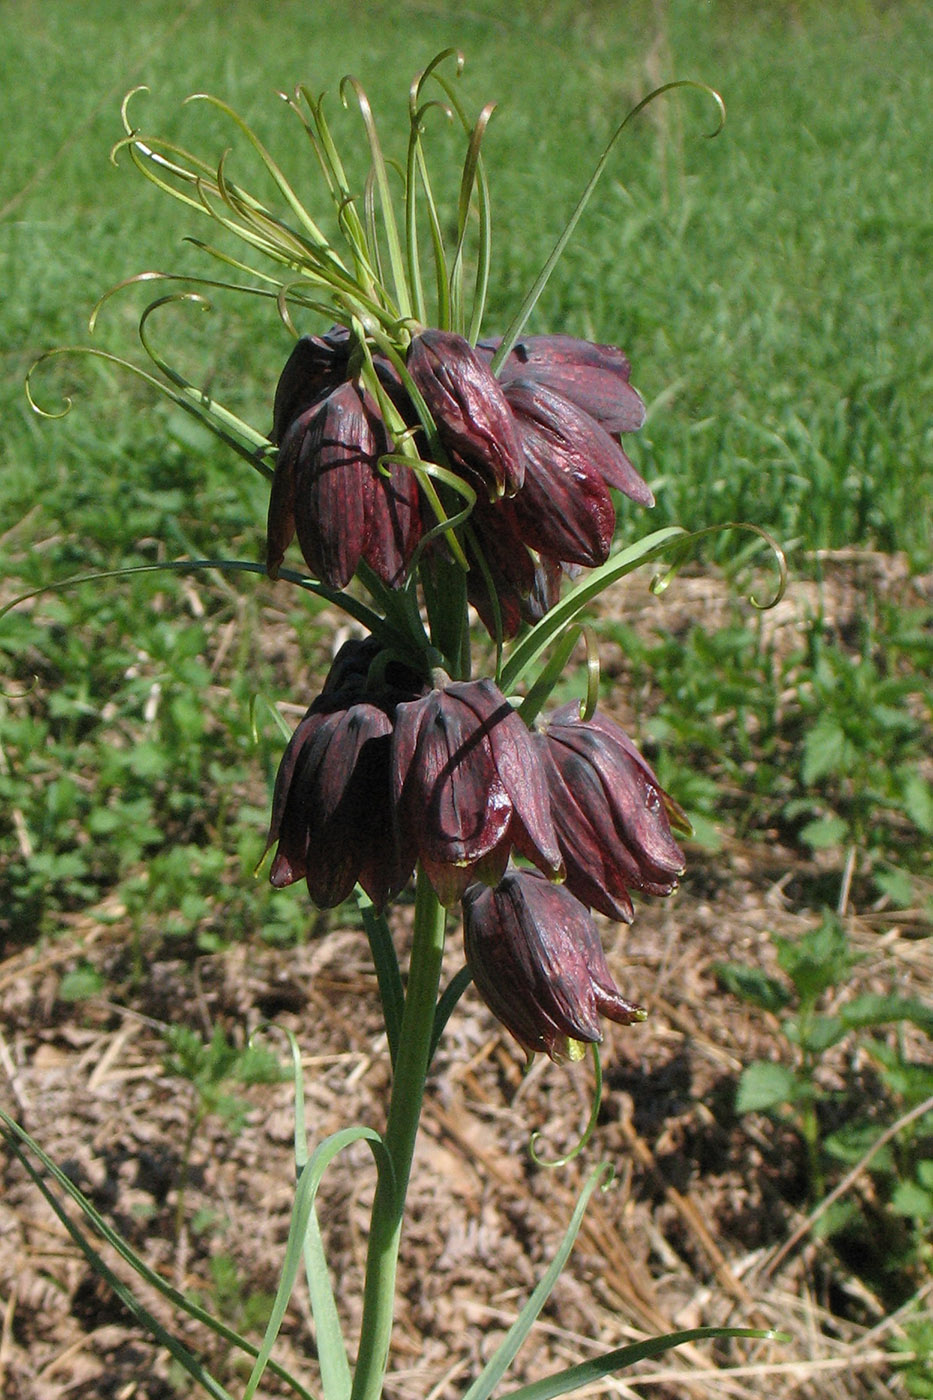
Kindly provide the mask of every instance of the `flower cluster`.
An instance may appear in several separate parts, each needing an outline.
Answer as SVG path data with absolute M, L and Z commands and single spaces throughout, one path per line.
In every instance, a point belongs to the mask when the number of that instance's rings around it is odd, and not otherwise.
M 600 713 L 584 719 L 576 705 L 564 706 L 532 730 L 491 679 L 453 680 L 437 665 L 438 654 L 415 638 L 406 664 L 372 638 L 346 643 L 284 753 L 275 788 L 269 845 L 278 844 L 270 876 L 276 887 L 304 878 L 317 905 L 333 908 L 359 884 L 379 910 L 402 890 L 418 865 L 446 908 L 462 900 L 467 961 L 480 994 L 523 1046 L 562 1060 L 600 1037 L 599 1015 L 627 1024 L 644 1016 L 613 986 L 591 911 L 625 922 L 633 917 L 631 891 L 670 894 L 684 865 L 674 834 L 690 828 L 623 730 Z M 453 546 L 423 488 L 429 463 L 442 488 L 458 482 L 471 509 L 456 540 L 467 569 L 466 595 L 491 633 L 509 638 L 555 605 L 563 574 L 607 560 L 616 526 L 612 489 L 650 506 L 652 494 L 621 447 L 621 436 L 643 424 L 644 405 L 629 381 L 630 363 L 619 349 L 559 335 L 527 336 L 503 355 L 496 339 L 471 344 L 453 331 L 421 329 L 406 347 L 357 343 L 349 330 L 336 325 L 326 335 L 299 339 L 276 387 L 273 436 L 279 450 L 269 509 L 267 569 L 274 578 L 295 534 L 309 568 L 330 588 L 344 588 L 364 564 L 391 590 L 406 584 L 416 552 L 453 559 Z
M 641 1014 L 616 992 L 603 959 L 590 907 L 627 921 L 633 916 L 629 890 L 670 893 L 684 867 L 672 830 L 686 830 L 686 821 L 622 730 L 604 715 L 583 720 L 574 704 L 560 709 L 534 733 L 489 679 L 455 683 L 439 676 L 431 686 L 369 639 L 344 643 L 318 696 L 296 729 L 278 769 L 268 844 L 278 843 L 269 878 L 279 888 L 304 878 L 315 903 L 327 909 L 345 900 L 358 882 L 379 909 L 404 888 L 419 861 L 444 906 L 463 900 L 467 957 L 478 988 L 497 1015 L 523 1045 L 562 1058 L 574 1042 L 599 1040 L 598 1012 L 628 1024 Z M 509 868 L 512 856 L 526 859 L 536 870 Z
M 499 342 L 483 341 L 475 348 L 455 332 L 425 329 L 411 339 L 402 373 L 391 358 L 375 349 L 369 357 L 380 387 L 406 432 L 414 432 L 420 458 L 450 470 L 476 494 L 465 545 L 471 564 L 467 593 L 489 631 L 514 637 L 523 621 L 534 620 L 554 604 L 564 570 L 603 563 L 608 556 L 616 523 L 611 487 L 643 505 L 653 504 L 651 492 L 620 446 L 620 437 L 643 423 L 645 406 L 629 382 L 630 364 L 621 350 L 560 335 L 526 337 L 512 348 L 495 375 L 490 364 Z M 343 588 L 364 561 L 389 588 L 402 585 L 424 529 L 432 525 L 414 470 L 400 457 L 345 327 L 335 327 L 325 335 L 299 339 L 283 372 L 275 396 L 273 438 L 279 449 L 268 515 L 267 569 L 274 578 L 295 534 L 308 567 L 329 586 Z

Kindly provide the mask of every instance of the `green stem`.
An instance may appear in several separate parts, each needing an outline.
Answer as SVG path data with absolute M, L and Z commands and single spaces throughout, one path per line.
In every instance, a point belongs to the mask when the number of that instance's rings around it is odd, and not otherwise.
M 373 1207 L 367 1259 L 359 1349 L 352 1390 L 352 1400 L 380 1400 L 387 1365 L 392 1325 L 398 1252 L 412 1158 L 422 1107 L 438 993 L 445 936 L 445 913 L 423 871 L 418 869 L 414 931 L 407 990 L 384 1141 L 393 1170 L 380 1172 Z

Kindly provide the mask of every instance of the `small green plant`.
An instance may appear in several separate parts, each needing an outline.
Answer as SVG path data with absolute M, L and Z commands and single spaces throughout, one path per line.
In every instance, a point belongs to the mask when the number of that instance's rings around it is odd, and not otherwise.
M 844 846 L 860 857 L 867 874 L 880 870 L 882 889 L 885 869 L 903 844 L 902 827 L 912 828 L 924 847 L 933 833 L 933 787 L 921 767 L 929 742 L 933 698 L 921 649 L 909 634 L 882 635 L 867 621 L 862 627 L 858 652 L 827 641 L 818 622 L 810 626 L 808 663 L 802 670 L 797 685 L 803 734 L 799 779 L 807 795 L 788 806 L 788 815 L 812 814 L 799 835 L 812 848 Z
M 190 1089 L 190 1110 L 182 1151 L 175 1214 L 175 1236 L 179 1239 L 184 1225 L 186 1198 L 192 1152 L 198 1131 L 208 1116 L 217 1116 L 234 1135 L 241 1131 L 251 1107 L 249 1102 L 234 1092 L 234 1086 L 279 1082 L 284 1077 L 280 1061 L 267 1048 L 258 1045 L 236 1046 L 217 1025 L 209 1041 L 204 1041 L 189 1025 L 169 1027 L 166 1036 L 167 1049 L 163 1057 L 163 1069 L 166 1074 L 185 1082 Z
M 899 1368 L 906 1393 L 918 1400 L 933 1400 L 933 1320 L 927 1315 L 917 1314 L 906 1324 L 903 1337 L 894 1342 L 894 1353 L 908 1353 L 911 1359 L 902 1362 Z
M 933 1125 L 933 1109 L 916 1115 L 876 1151 L 886 1128 L 933 1099 L 933 1066 L 909 1059 L 897 1029 L 910 1025 L 933 1037 L 933 1008 L 917 999 L 891 994 L 865 993 L 846 998 L 845 983 L 862 956 L 854 951 L 842 922 L 828 911 L 818 926 L 797 940 L 774 937 L 780 979 L 753 967 L 732 963 L 716 964 L 715 971 L 721 984 L 736 996 L 776 1017 L 786 1050 L 780 1061 L 754 1061 L 743 1070 L 735 1096 L 738 1113 L 759 1112 L 795 1129 L 805 1148 L 809 1205 L 816 1206 L 841 1173 L 866 1157 L 876 1190 L 870 1213 L 846 1199 L 838 1199 L 822 1214 L 816 1227 L 826 1236 L 867 1231 L 884 1242 L 882 1252 L 889 1272 L 902 1271 L 905 1278 L 930 1254 L 927 1242 L 933 1219 L 929 1150 Z M 858 1091 L 846 1069 L 841 1087 L 830 1087 L 825 1071 L 829 1052 L 848 1043 L 847 1067 L 856 1063 L 856 1052 L 873 1067 L 877 1090 L 871 1095 Z M 870 1032 L 890 1026 L 894 1033 L 885 1038 Z

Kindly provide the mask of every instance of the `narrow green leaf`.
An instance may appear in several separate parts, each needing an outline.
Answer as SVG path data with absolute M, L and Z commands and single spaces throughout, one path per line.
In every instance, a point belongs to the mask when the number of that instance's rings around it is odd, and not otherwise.
M 472 974 L 468 966 L 463 966 L 452 978 L 439 999 L 435 1015 L 429 1054 L 429 1062 L 433 1057 L 449 1018 L 463 994 L 472 982 Z
M 291 1222 L 279 1284 L 262 1344 L 243 1395 L 243 1400 L 252 1400 L 267 1365 L 284 1316 L 304 1253 L 309 1227 L 314 1242 L 316 1225 L 312 1225 L 315 1198 L 325 1170 L 336 1155 L 352 1143 L 363 1140 L 371 1144 L 379 1173 L 392 1170 L 381 1136 L 369 1127 L 357 1125 L 334 1134 L 319 1145 L 301 1170 L 293 1204 Z M 335 1337 L 329 1327 L 318 1339 L 319 1355 L 323 1340 L 325 1346 L 334 1346 L 335 1352 L 322 1359 L 322 1374 L 326 1366 L 336 1388 L 335 1400 L 343 1396 L 340 1352 L 346 1360 L 344 1344 L 334 1308 Z M 325 1300 L 325 1322 L 331 1310 L 332 1294 L 328 1278 L 325 1283 L 316 1274 L 315 1293 L 320 1292 Z M 317 1253 L 312 1244 L 312 1258 Z
M 551 253 L 516 315 L 504 334 L 501 345 L 492 359 L 491 366 L 494 373 L 500 367 L 516 342 L 570 239 L 604 171 L 614 147 L 631 120 L 653 101 L 664 93 L 680 88 L 694 88 L 709 95 L 717 105 L 720 119 L 716 129 L 709 136 L 717 136 L 725 120 L 725 108 L 721 97 L 708 85 L 691 80 L 679 80 L 664 84 L 655 89 L 632 108 L 615 131 L 604 150 L 584 191 Z
M 0 618 L 28 599 L 46 594 L 56 594 L 82 584 L 146 573 L 166 571 L 187 573 L 207 569 L 215 569 L 226 572 L 244 572 L 266 575 L 264 565 L 248 561 L 228 560 L 191 559 L 153 564 L 128 566 L 118 569 L 77 575 L 24 592 L 0 608 Z M 280 569 L 279 577 L 331 602 L 361 623 L 371 632 L 385 640 L 386 644 L 404 646 L 405 639 L 397 637 L 387 621 L 351 595 L 327 586 L 289 569 Z
M 357 887 L 356 896 L 366 932 L 376 972 L 391 1060 L 394 1069 L 396 1060 L 404 1003 L 404 991 L 394 942 L 387 920 L 377 912 L 372 902 L 361 888 Z
M 119 356 L 92 346 L 62 346 L 46 352 L 33 363 L 26 376 L 26 394 L 31 407 L 42 417 L 50 419 L 64 418 L 71 410 L 74 401 L 67 395 L 64 400 L 64 407 L 56 411 L 44 410 L 33 394 L 32 381 L 34 373 L 53 359 L 65 355 L 83 355 L 127 370 L 158 391 L 196 419 L 270 481 L 274 470 L 261 457 L 270 445 L 268 440 L 198 391 L 177 391 L 143 368 Z M 237 432 L 244 430 L 245 443 L 221 426 L 221 421 L 236 425 Z M 214 409 L 218 410 L 216 418 L 212 416 Z
M 315 1330 L 322 1385 L 326 1400 L 346 1400 L 352 1385 L 348 1356 L 341 1328 L 316 1211 L 312 1202 L 303 1243 L 303 1256 Z M 299 1180 L 309 1160 L 305 1119 L 305 1100 L 301 1051 L 296 1037 L 291 1031 L 283 1028 L 291 1050 L 293 1085 L 294 1139 L 294 1156 Z
M 560 637 L 550 658 L 529 688 L 522 703 L 519 707 L 519 712 L 527 726 L 531 726 L 556 685 L 562 677 L 572 654 L 582 634 L 583 628 L 571 627 Z
M 578 1200 L 569 1225 L 556 1254 L 549 1267 L 490 1360 L 464 1394 L 461 1400 L 487 1400 L 517 1354 L 554 1287 L 574 1244 L 588 1201 L 598 1185 L 606 1186 L 611 1176 L 611 1169 L 607 1163 L 601 1163 L 590 1175 Z
M 247 122 L 226 102 L 210 94 L 198 93 L 188 98 L 187 102 L 203 101 L 213 106 L 231 119 L 242 133 L 246 136 L 290 208 L 312 241 L 317 251 L 340 265 L 340 261 L 330 247 L 325 237 L 301 202 L 281 169 Z
M 554 638 L 576 619 L 577 615 L 605 588 L 660 553 L 674 541 L 687 539 L 687 532 L 680 526 L 669 526 L 658 530 L 618 552 L 575 585 L 514 647 L 501 671 L 500 684 L 505 693 L 511 693 L 528 670 Z
M 346 104 L 346 88 L 352 88 L 363 119 L 372 158 L 375 179 L 379 194 L 396 302 L 402 318 L 410 317 L 412 313 L 412 304 L 406 276 L 405 263 L 394 211 L 386 164 L 382 152 L 374 117 L 366 94 L 358 80 L 351 75 L 343 79 L 340 86 L 341 96 Z
M 171 1336 L 109 1267 L 65 1208 L 45 1178 L 50 1176 L 66 1197 L 73 1201 L 92 1227 L 138 1276 L 174 1306 L 214 1332 L 233 1347 L 255 1358 L 259 1349 L 172 1286 L 149 1266 L 106 1221 L 87 1198 L 29 1134 L 1 1108 L 0 1120 L 8 1144 L 95 1271 L 102 1277 L 143 1325 L 211 1395 L 220 1400 L 229 1400 L 228 1392 L 205 1372 L 199 1361 Z M 310 1394 L 279 1363 L 270 1363 L 269 1369 L 289 1385 L 301 1400 L 312 1400 Z M 27 1151 L 33 1154 L 43 1169 L 41 1174 L 27 1156 Z
M 616 1349 L 590 1361 L 584 1362 L 541 1380 L 508 1392 L 503 1396 L 501 1400 L 550 1400 L 598 1381 L 608 1375 L 645 1359 L 661 1355 L 673 1348 L 697 1341 L 731 1338 L 746 1338 L 756 1340 L 789 1340 L 781 1334 L 771 1330 L 708 1327 L 692 1329 L 651 1338 Z

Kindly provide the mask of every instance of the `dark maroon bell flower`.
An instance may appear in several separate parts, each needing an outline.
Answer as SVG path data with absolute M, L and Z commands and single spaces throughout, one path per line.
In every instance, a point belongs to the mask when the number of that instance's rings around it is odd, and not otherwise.
M 602 563 L 608 558 L 615 530 L 615 507 L 606 483 L 619 484 L 612 474 L 624 456 L 612 438 L 599 427 L 591 417 L 560 396 L 529 381 L 515 380 L 506 386 L 505 394 L 513 413 L 525 460 L 524 485 L 512 502 L 524 542 L 549 557 L 591 567 Z
M 418 693 L 417 679 L 395 662 L 382 671 L 377 689 L 369 690 L 368 672 L 380 648 L 371 640 L 348 642 L 337 655 L 323 690 L 299 724 L 286 748 L 277 773 L 267 848 L 279 842 L 270 873 L 271 883 L 278 889 L 305 878 L 313 901 L 321 908 L 331 908 L 345 900 L 358 882 L 379 909 L 404 887 L 415 865 L 413 842 L 404 840 L 391 821 L 391 739 L 396 705 Z
M 402 845 L 414 841 L 418 856 L 441 901 L 447 906 L 458 900 L 471 879 L 499 879 L 514 845 L 538 866 L 556 874 L 562 867 L 544 779 L 530 734 L 521 718 L 490 680 L 448 683 L 420 699 L 398 705 L 392 742 L 393 813 Z
M 449 331 L 427 329 L 413 339 L 407 355 L 407 368 L 434 420 L 440 440 L 453 468 L 494 496 L 511 495 L 522 485 L 524 464 L 511 413 L 500 384 L 488 368 L 487 360 L 478 354 L 464 337 Z
M 517 378 L 532 382 L 559 394 L 591 416 L 605 431 L 615 436 L 641 428 L 645 418 L 645 408 L 641 397 L 629 382 L 630 364 L 624 353 L 615 346 L 599 344 L 565 335 L 532 335 L 517 342 L 501 366 L 498 377 L 504 385 Z M 481 341 L 477 349 L 491 357 L 501 342 L 498 338 Z
M 681 808 L 664 792 L 652 771 L 629 738 L 614 722 L 596 713 L 589 721 L 580 720 L 578 704 L 572 703 L 557 710 L 542 733 L 535 734 L 535 744 L 546 775 L 561 852 L 565 862 L 567 888 L 581 900 L 610 918 L 630 922 L 633 916 L 631 889 L 662 896 L 671 893 L 684 869 L 684 857 L 672 834 L 672 828 L 687 835 L 691 828 Z
M 296 416 L 282 433 L 270 498 L 268 522 L 267 569 L 273 579 L 295 532 L 309 570 L 332 588 L 345 588 L 363 560 L 390 587 L 400 586 L 421 533 L 417 480 L 409 468 L 394 462 L 381 471 L 379 463 L 391 446 L 376 402 L 359 381 L 346 380 Z
M 349 332 L 346 327 L 335 325 L 322 336 L 303 336 L 297 341 L 277 383 L 274 399 L 272 441 L 279 445 L 292 422 L 309 408 L 318 403 L 347 378 L 350 352 Z
M 563 886 L 555 885 L 536 871 L 510 871 L 495 889 L 474 883 L 463 896 L 465 954 L 478 991 L 495 1015 L 528 1052 L 544 1051 L 555 1061 L 580 1058 L 580 1044 L 601 1042 L 600 1015 L 625 1026 L 645 1019 L 645 1011 L 624 999 L 612 981 L 594 921 L 586 908 Z

